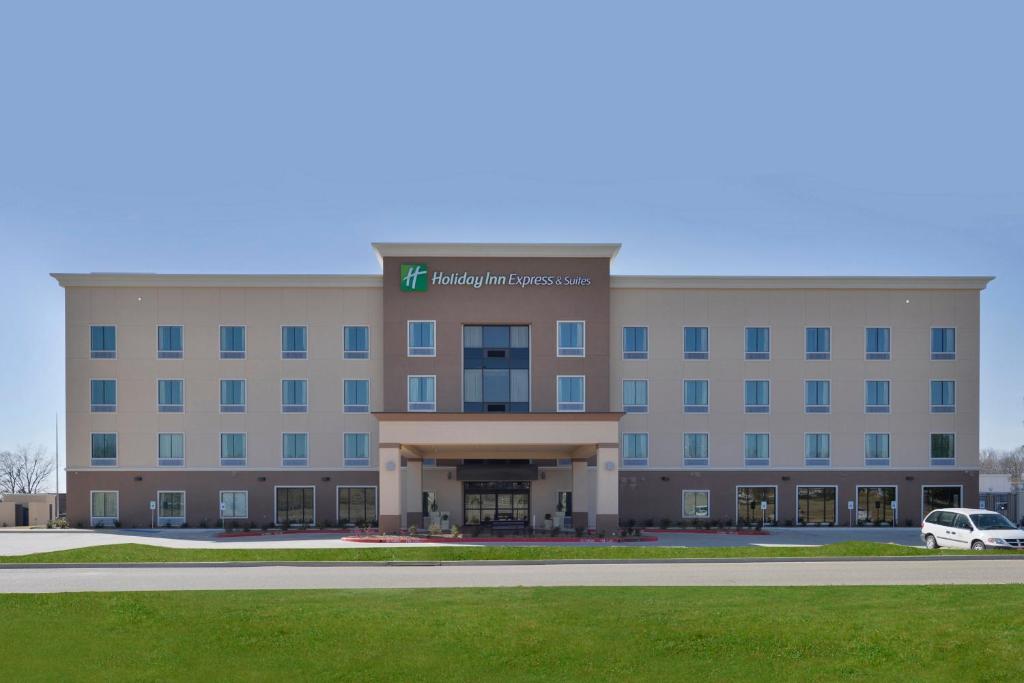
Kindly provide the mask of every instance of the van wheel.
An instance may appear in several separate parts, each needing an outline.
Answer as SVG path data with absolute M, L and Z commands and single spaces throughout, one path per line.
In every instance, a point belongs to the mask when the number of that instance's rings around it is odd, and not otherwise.
M 933 535 L 930 534 L 926 536 L 925 541 L 926 548 L 933 550 L 938 549 L 939 545 Z
M 974 540 L 971 545 L 971 549 L 975 551 L 984 551 L 986 548 L 985 544 L 979 540 Z

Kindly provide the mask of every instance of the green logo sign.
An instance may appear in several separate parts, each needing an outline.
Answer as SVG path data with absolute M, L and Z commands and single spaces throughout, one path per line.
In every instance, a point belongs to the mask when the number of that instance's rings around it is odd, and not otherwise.
M 401 264 L 400 275 L 400 291 L 409 292 L 423 292 L 428 290 L 428 271 L 425 264 Z

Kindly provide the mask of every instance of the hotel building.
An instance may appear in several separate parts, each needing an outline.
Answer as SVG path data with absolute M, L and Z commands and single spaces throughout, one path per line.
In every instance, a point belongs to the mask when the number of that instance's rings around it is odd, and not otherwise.
M 720 277 L 611 275 L 616 244 L 375 244 L 379 275 L 245 275 L 55 274 L 66 295 L 66 363 L 68 516 L 74 525 L 285 524 L 377 523 L 387 531 L 442 518 L 460 526 L 598 528 L 666 519 L 809 524 L 917 524 L 931 508 L 978 503 L 979 299 L 989 277 Z

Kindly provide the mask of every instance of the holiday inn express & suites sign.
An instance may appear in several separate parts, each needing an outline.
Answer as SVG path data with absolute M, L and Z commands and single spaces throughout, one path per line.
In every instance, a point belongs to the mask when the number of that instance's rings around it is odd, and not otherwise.
M 431 286 L 461 286 L 479 289 L 485 286 L 498 286 L 524 288 L 531 287 L 585 287 L 591 284 L 590 276 L 575 274 L 547 274 L 493 273 L 489 271 L 482 274 L 474 274 L 467 271 L 457 272 L 429 271 L 427 265 L 422 263 L 403 263 L 400 267 L 400 292 L 424 292 Z

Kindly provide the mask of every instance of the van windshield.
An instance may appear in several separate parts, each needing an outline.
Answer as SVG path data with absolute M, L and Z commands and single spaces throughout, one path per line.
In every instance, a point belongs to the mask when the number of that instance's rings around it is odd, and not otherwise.
M 980 530 L 1016 529 L 1016 527 L 1003 515 L 992 513 L 987 514 L 976 514 L 970 515 L 971 519 L 976 527 Z

